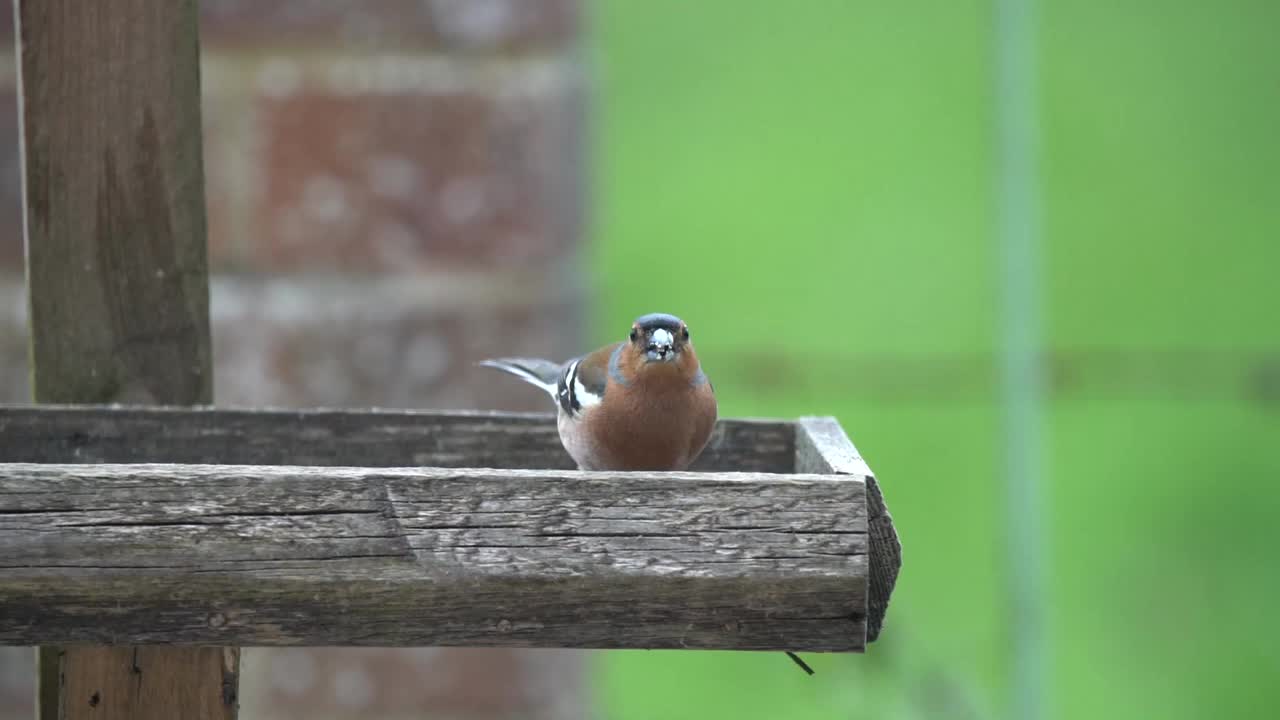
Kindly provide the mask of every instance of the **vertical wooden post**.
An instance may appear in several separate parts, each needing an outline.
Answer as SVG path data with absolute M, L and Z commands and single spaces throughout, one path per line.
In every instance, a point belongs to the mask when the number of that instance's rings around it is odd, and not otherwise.
M 200 108 L 197 0 L 115 0 L 105 3 L 70 0 L 20 0 L 18 5 L 26 251 L 31 323 L 32 385 L 36 402 L 188 404 L 209 403 L 212 393 Z M 38 716 L 45 719 L 188 718 L 234 720 L 237 709 L 238 650 L 232 648 L 71 647 L 39 650 Z

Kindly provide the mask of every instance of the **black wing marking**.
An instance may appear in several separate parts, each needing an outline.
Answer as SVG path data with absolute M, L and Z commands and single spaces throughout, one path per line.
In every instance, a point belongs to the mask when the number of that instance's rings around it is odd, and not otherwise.
M 576 383 L 580 359 L 575 359 L 569 363 L 561 374 L 557 386 L 556 399 L 562 410 L 571 416 L 576 416 L 581 409 L 581 405 L 577 397 L 576 388 Z

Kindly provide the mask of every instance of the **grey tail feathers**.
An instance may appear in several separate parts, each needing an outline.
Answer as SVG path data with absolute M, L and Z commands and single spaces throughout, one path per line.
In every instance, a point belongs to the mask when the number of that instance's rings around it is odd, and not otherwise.
M 497 369 L 514 375 L 529 383 L 541 388 L 555 399 L 557 394 L 558 385 L 563 368 L 561 364 L 546 360 L 534 358 L 495 358 L 481 361 L 479 365 Z

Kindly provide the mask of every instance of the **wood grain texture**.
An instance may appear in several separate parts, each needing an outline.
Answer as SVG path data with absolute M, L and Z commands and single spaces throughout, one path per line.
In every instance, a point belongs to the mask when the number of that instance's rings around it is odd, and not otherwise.
M 83 715 L 94 719 L 129 720 L 140 717 L 158 717 L 162 708 L 180 708 L 179 714 L 169 717 L 213 719 L 226 718 L 226 707 L 233 702 L 237 691 L 239 652 L 233 648 L 199 648 L 181 649 L 153 646 L 123 648 L 91 646 L 68 649 L 64 647 L 55 649 L 64 665 L 67 651 L 84 656 L 78 662 L 83 669 L 64 675 L 62 692 L 73 704 L 80 703 L 79 712 L 70 712 L 69 716 Z M 165 670 L 176 652 L 190 655 L 188 661 L 201 676 L 223 677 L 222 693 L 192 693 L 190 688 L 167 680 Z M 116 656 L 128 652 L 129 662 L 121 664 Z
M 572 469 L 574 465 L 560 443 L 553 415 L 487 412 L 427 412 L 314 410 L 292 411 L 167 408 L 10 406 L 0 408 L 0 462 L 76 463 L 81 462 L 127 463 L 132 462 L 389 467 L 406 466 Z M 692 471 L 791 472 L 794 466 L 795 432 L 794 423 L 756 420 L 722 420 Z
M 716 473 L 585 473 L 561 471 L 158 465 L 54 465 L 0 464 L 0 644 L 70 643 L 671 648 L 861 651 L 864 643 L 867 564 L 866 490 L 858 477 Z
M 868 597 L 867 642 L 873 642 L 879 637 L 902 563 L 900 541 L 875 477 L 837 421 L 830 417 L 805 417 L 797 422 L 795 471 L 799 473 L 832 473 L 864 478 L 866 485 L 870 558 Z
M 121 0 L 107 4 L 65 0 L 27 0 L 18 4 L 22 96 L 25 220 L 35 400 L 48 403 L 133 402 L 153 404 L 196 404 L 211 400 L 205 212 L 203 190 L 196 2 L 192 0 Z
M 195 0 L 119 0 L 104 4 L 75 0 L 19 0 L 15 12 L 18 22 L 25 240 L 31 328 L 32 387 L 36 402 L 127 402 L 193 404 L 212 400 L 201 132 L 197 6 Z M 238 653 L 214 648 L 161 650 L 41 648 L 38 714 L 45 718 L 235 718 Z

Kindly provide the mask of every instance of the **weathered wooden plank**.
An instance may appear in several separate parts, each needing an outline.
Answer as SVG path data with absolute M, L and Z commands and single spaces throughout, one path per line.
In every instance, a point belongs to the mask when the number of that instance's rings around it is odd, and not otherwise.
M 274 465 L 418 466 L 570 469 L 574 465 L 559 441 L 553 415 L 524 413 L 315 410 L 248 410 L 193 408 L 0 406 L 0 462 L 144 462 Z M 795 423 L 759 420 L 722 420 L 693 471 L 792 472 L 795 454 Z
M 73 0 L 20 0 L 17 5 L 24 198 L 34 398 L 39 402 L 131 402 L 185 404 L 212 401 L 201 132 L 197 3 L 193 0 L 117 0 L 106 4 Z M 238 653 L 214 648 L 153 651 L 48 648 L 40 653 L 38 713 L 45 718 L 235 718 Z
M 867 498 L 870 562 L 868 597 L 867 642 L 875 641 L 880 633 L 901 565 L 901 545 L 878 484 L 870 469 L 836 420 L 830 417 L 805 417 L 797 422 L 795 471 L 801 473 L 831 473 L 865 478 Z
M 438 646 L 444 645 L 861 651 L 865 635 L 867 556 L 865 492 L 861 479 L 813 475 L 642 473 L 450 469 L 399 469 L 152 465 L 56 465 L 0 464 L 0 644 L 67 643 Z

